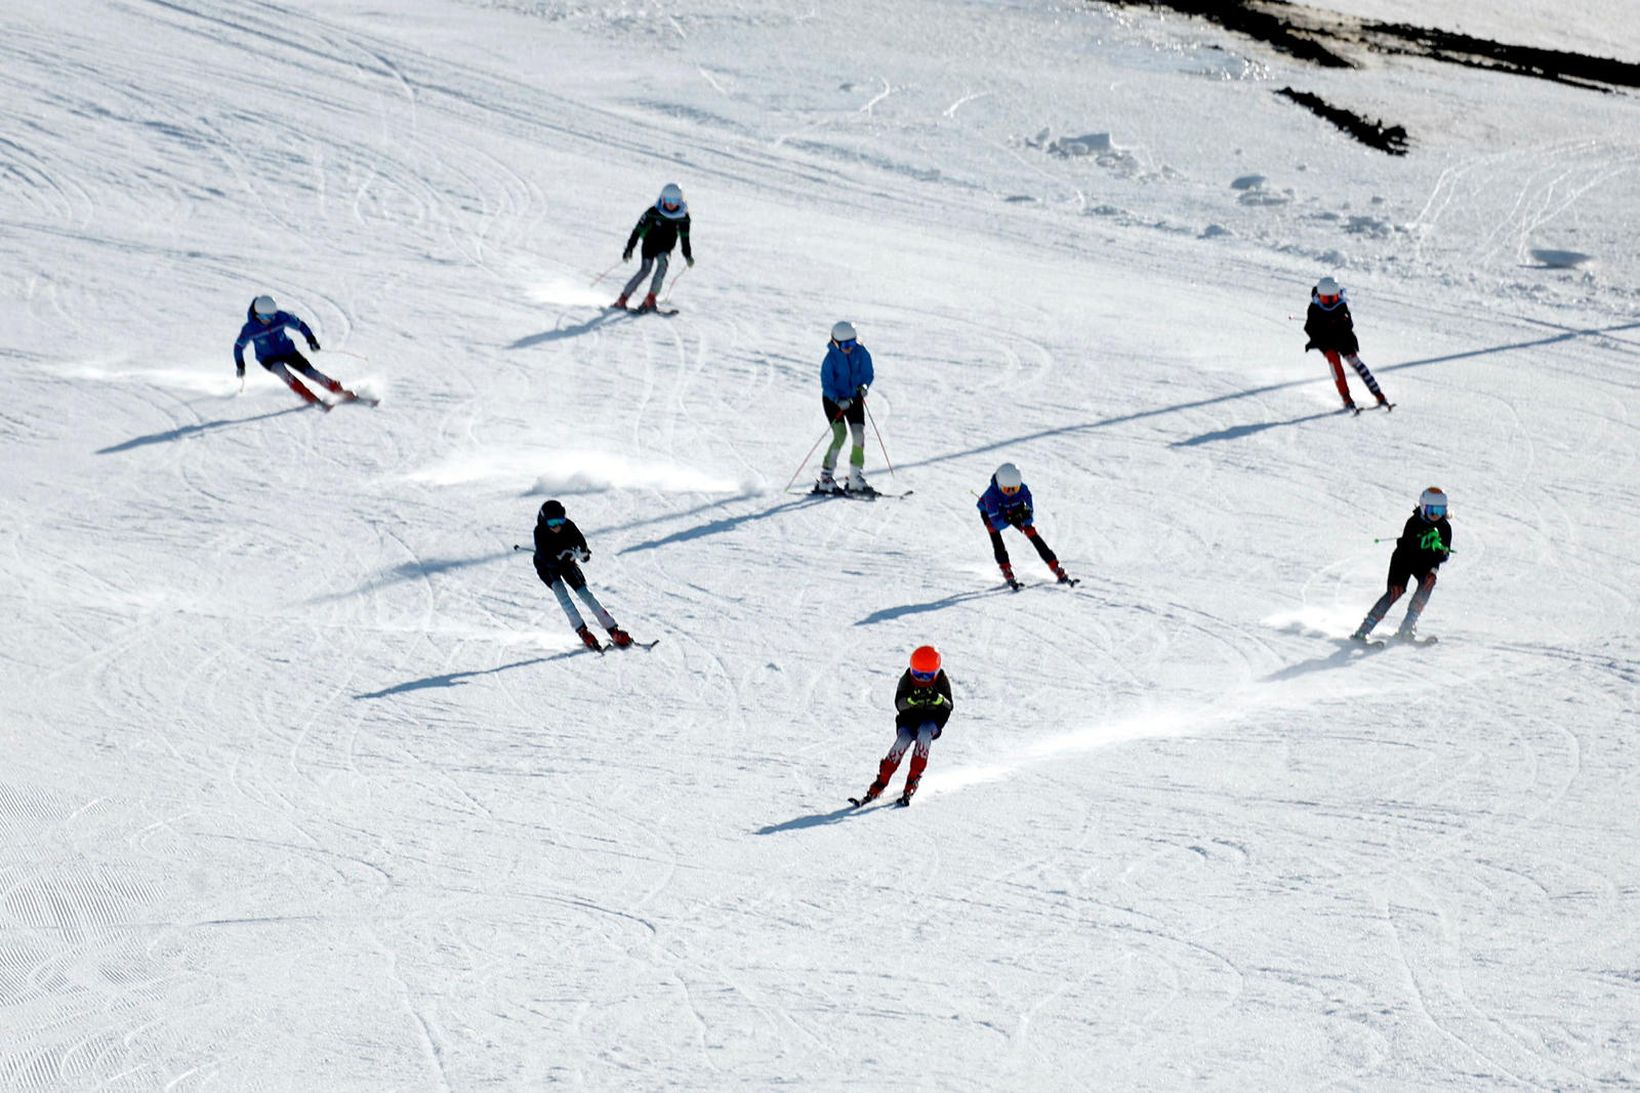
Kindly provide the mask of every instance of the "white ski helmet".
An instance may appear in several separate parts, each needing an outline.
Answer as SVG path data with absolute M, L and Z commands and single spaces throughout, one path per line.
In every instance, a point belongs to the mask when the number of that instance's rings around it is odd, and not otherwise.
M 1434 520 L 1447 517 L 1448 505 L 1447 497 L 1441 488 L 1432 486 L 1423 491 L 1419 499 L 1418 512 L 1427 520 Z
M 1315 291 L 1318 296 L 1324 297 L 1341 295 L 1342 289 L 1338 282 L 1331 276 L 1325 276 L 1317 283 Z
M 655 206 L 663 215 L 674 219 L 682 217 L 686 212 L 686 207 L 681 189 L 676 183 L 667 183 L 662 189 Z
M 1017 490 L 1022 484 L 1022 475 L 1014 464 L 1008 462 L 999 466 L 994 475 L 997 485 L 1004 490 Z
M 271 318 L 278 310 L 275 300 L 270 295 L 258 295 L 252 302 L 252 312 L 259 317 L 266 318 Z
M 833 325 L 831 332 L 832 341 L 839 342 L 857 340 L 856 330 L 848 320 L 840 320 Z

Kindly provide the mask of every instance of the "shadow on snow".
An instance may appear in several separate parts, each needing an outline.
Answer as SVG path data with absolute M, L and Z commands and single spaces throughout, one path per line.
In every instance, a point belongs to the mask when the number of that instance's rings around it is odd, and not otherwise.
M 575 649 L 551 656 L 537 657 L 486 669 L 446 673 L 405 682 L 373 692 L 354 695 L 355 700 L 376 699 L 418 690 L 456 687 L 464 685 L 470 679 L 518 668 L 564 659 L 582 654 L 585 650 Z
M 1006 590 L 1001 587 L 994 587 L 953 594 L 937 600 L 880 609 L 857 621 L 854 625 L 864 626 L 912 615 L 942 610 L 966 601 L 997 595 Z
M 510 550 L 463 558 L 425 559 L 401 563 L 381 575 L 354 589 L 317 596 L 310 599 L 309 604 L 329 603 L 380 590 L 395 584 L 506 559 L 521 552 Z
M 201 422 L 135 438 L 98 450 L 94 454 L 117 454 L 149 445 L 181 440 L 216 429 L 251 423 L 307 410 L 307 404 L 300 404 L 244 418 L 230 418 Z
M 1318 383 L 1332 383 L 1331 376 L 1286 381 L 1172 405 L 1120 415 L 1089 422 L 1046 429 L 956 452 L 949 453 L 899 465 L 903 469 L 927 466 L 990 452 L 1000 451 L 1033 441 L 1120 425 L 1180 412 L 1212 406 Z M 1606 335 L 1640 329 L 1640 321 L 1603 328 L 1572 328 L 1548 337 L 1499 345 L 1399 363 L 1373 369 L 1379 374 L 1484 356 L 1496 353 L 1547 346 L 1585 337 Z M 1197 438 L 1196 442 L 1234 438 L 1216 433 Z
M 757 834 L 766 835 L 827 825 L 836 823 L 859 811 L 852 806 L 846 805 L 830 812 L 813 814 L 792 819 L 781 823 L 768 825 L 758 829 Z
M 1268 683 L 1281 682 L 1314 673 L 1343 667 L 1360 659 L 1364 656 L 1383 650 L 1383 645 L 1364 645 L 1348 638 L 1333 640 L 1339 647 L 1333 653 L 1294 664 L 1263 677 L 1262 682 Z
M 730 531 L 744 524 L 769 518 L 791 510 L 827 500 L 823 495 L 812 495 L 778 503 L 768 508 L 739 515 L 727 517 L 694 527 L 683 529 L 663 537 L 634 544 L 618 551 L 622 555 L 653 549 Z
M 623 311 L 607 311 L 576 324 L 545 331 L 523 337 L 510 344 L 507 348 L 514 350 L 529 348 L 538 344 L 581 336 L 594 330 L 613 319 L 630 317 L 630 313 Z

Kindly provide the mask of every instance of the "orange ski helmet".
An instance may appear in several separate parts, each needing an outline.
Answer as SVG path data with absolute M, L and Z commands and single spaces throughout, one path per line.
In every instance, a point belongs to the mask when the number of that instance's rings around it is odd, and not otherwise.
M 941 656 L 937 649 L 930 645 L 924 645 L 915 649 L 911 654 L 909 664 L 910 669 L 913 675 L 925 679 L 932 679 L 941 669 Z

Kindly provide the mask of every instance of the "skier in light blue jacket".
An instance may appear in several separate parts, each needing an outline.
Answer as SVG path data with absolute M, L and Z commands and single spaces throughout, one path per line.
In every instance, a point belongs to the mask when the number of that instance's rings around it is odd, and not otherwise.
M 858 340 L 854 327 L 846 320 L 834 324 L 821 372 L 822 402 L 824 413 L 831 424 L 832 440 L 823 458 L 821 473 L 814 492 L 831 493 L 840 491 L 834 475 L 839 455 L 847 435 L 852 434 L 850 469 L 846 485 L 847 492 L 865 494 L 874 492 L 863 475 L 864 451 L 865 401 L 869 386 L 875 381 L 871 354 Z

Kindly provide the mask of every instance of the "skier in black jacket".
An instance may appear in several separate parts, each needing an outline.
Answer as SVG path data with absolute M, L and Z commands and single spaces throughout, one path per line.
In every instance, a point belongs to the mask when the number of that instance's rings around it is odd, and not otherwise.
M 1309 339 L 1304 350 L 1319 349 L 1331 367 L 1337 390 L 1343 401 L 1345 410 L 1358 410 L 1350 393 L 1340 357 L 1348 361 L 1377 400 L 1377 405 L 1390 409 L 1394 408 L 1381 390 L 1367 366 L 1359 357 L 1359 347 L 1345 293 L 1333 277 L 1323 277 L 1313 289 L 1304 329 Z
M 590 559 L 591 553 L 584 535 L 572 521 L 568 520 L 564 506 L 558 500 L 547 500 L 540 508 L 534 532 L 534 566 L 541 581 L 552 589 L 571 625 L 586 646 L 595 650 L 602 648 L 597 638 L 586 625 L 569 594 L 572 589 L 608 632 L 612 643 L 619 647 L 632 645 L 632 638 L 620 627 L 587 586 L 579 565 Z
M 1448 559 L 1452 546 L 1452 532 L 1447 517 L 1447 497 L 1439 487 L 1431 487 L 1422 492 L 1417 508 L 1407 522 L 1391 557 L 1386 590 L 1351 636 L 1354 640 L 1364 641 L 1404 592 L 1410 580 L 1417 578 L 1417 588 L 1395 637 L 1406 640 L 1414 639 L 1416 626 L 1436 583 L 1438 567 Z
M 694 263 L 690 243 L 690 219 L 681 190 L 675 183 L 667 183 L 653 206 L 645 210 L 629 236 L 623 254 L 623 261 L 630 260 L 638 243 L 642 241 L 642 261 L 639 269 L 627 283 L 615 303 L 615 307 L 625 309 L 629 297 L 654 266 L 654 274 L 649 291 L 636 311 L 650 311 L 656 308 L 656 296 L 664 280 L 673 248 L 680 242 L 685 261 L 691 268 Z
M 897 738 L 890 751 L 880 762 L 877 776 L 862 798 L 850 798 L 852 805 L 858 807 L 877 799 L 884 791 L 907 750 L 914 748 L 903 792 L 897 803 L 902 806 L 909 805 L 926 767 L 932 741 L 939 738 L 954 709 L 950 683 L 941 666 L 941 656 L 933 646 L 924 645 L 912 651 L 908 670 L 900 678 L 895 694 Z

